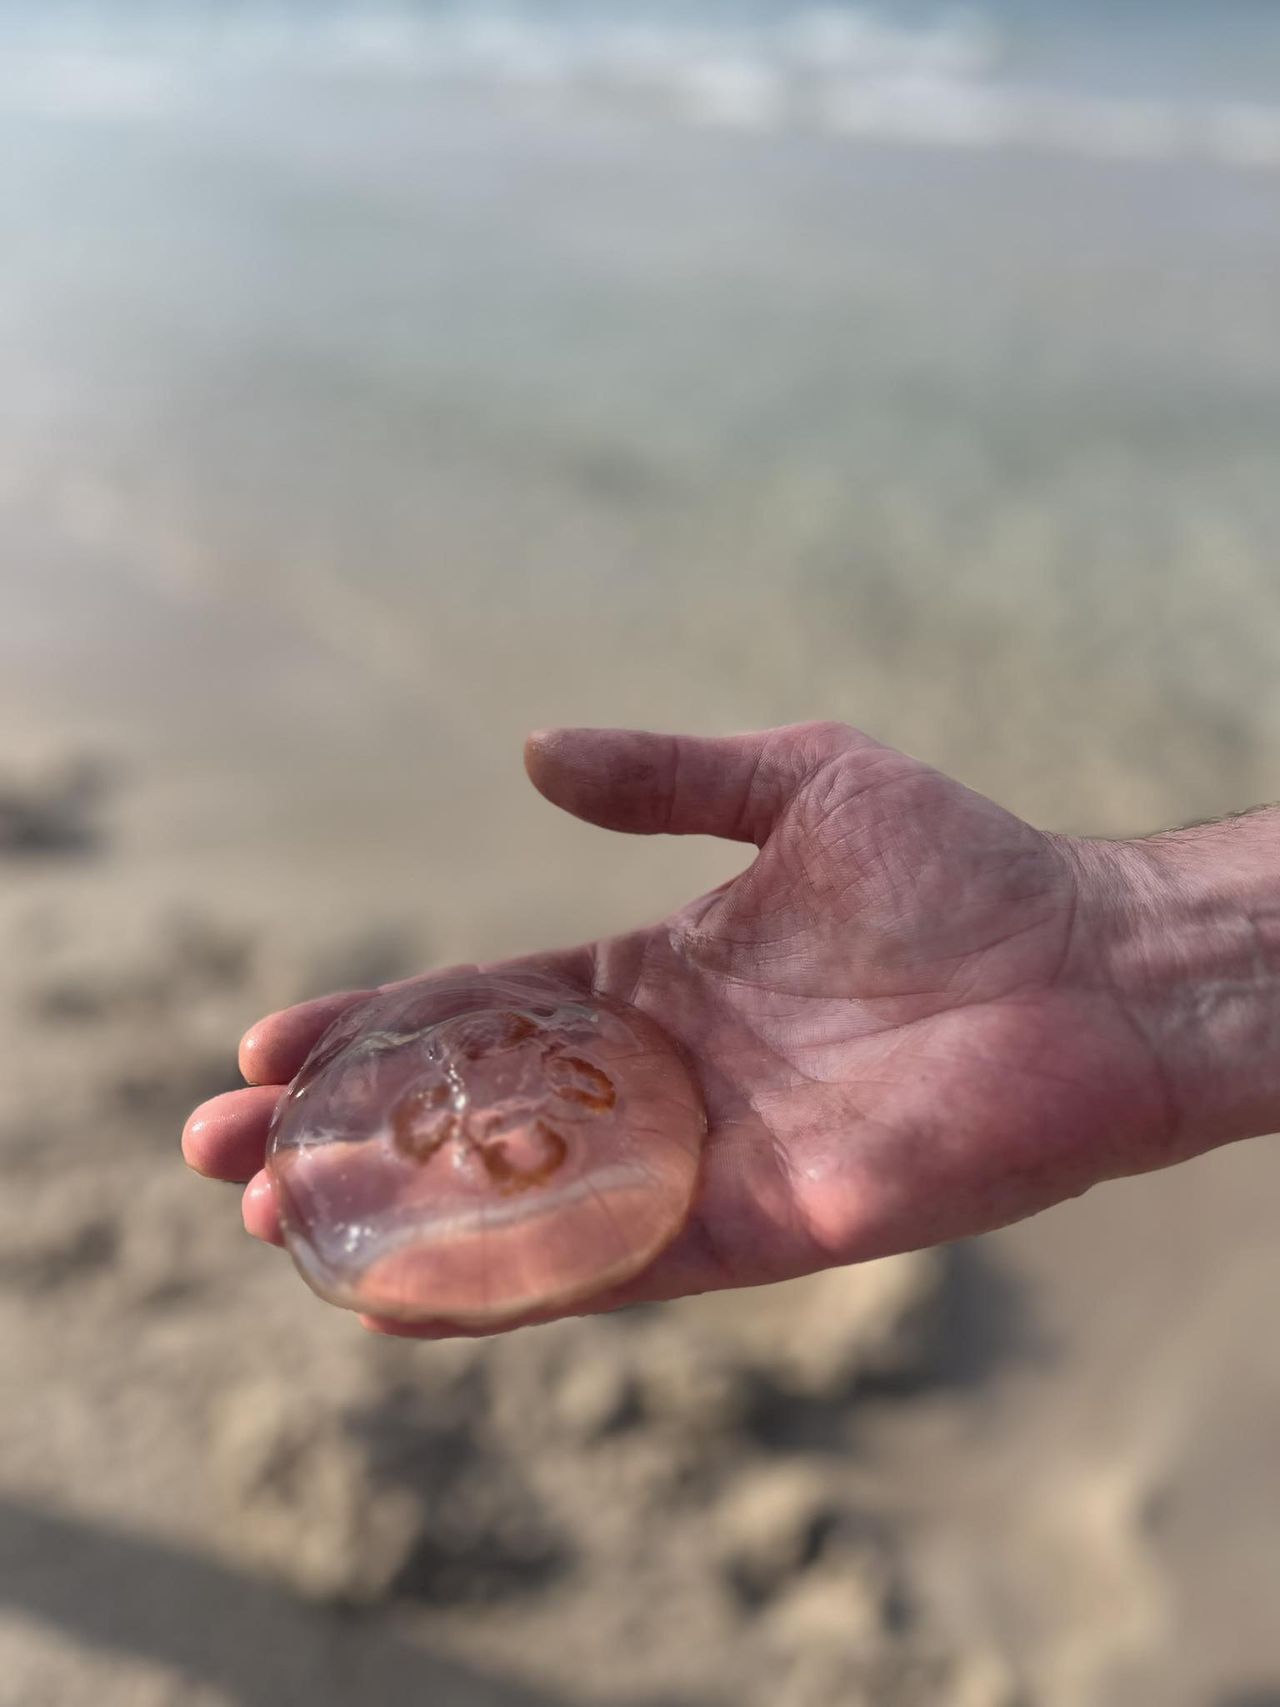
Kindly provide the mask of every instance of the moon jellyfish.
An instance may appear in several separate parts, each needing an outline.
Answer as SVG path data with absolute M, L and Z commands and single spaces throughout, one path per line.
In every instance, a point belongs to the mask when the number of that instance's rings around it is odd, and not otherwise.
M 272 1123 L 267 1165 L 275 1183 L 286 1245 L 307 1283 L 332 1303 L 379 1316 L 481 1327 L 588 1298 L 640 1272 L 674 1237 L 685 1220 L 695 1185 L 705 1117 L 697 1085 L 674 1043 L 644 1013 L 543 974 L 472 973 L 375 995 L 344 1014 L 322 1036 L 283 1098 Z

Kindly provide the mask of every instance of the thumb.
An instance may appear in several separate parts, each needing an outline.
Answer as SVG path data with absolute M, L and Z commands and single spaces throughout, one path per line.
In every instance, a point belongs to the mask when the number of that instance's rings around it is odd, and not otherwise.
M 639 834 L 705 834 L 762 845 L 788 802 L 815 771 L 859 738 L 840 724 L 816 723 L 722 737 L 676 736 L 620 729 L 569 728 L 535 732 L 525 743 L 525 765 L 531 781 L 546 798 L 572 815 L 602 827 Z

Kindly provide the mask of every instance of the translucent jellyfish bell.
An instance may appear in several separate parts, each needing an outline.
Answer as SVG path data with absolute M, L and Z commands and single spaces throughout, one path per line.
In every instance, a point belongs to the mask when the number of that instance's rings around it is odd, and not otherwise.
M 672 1041 L 640 1011 L 539 974 L 504 976 L 478 973 L 373 997 L 346 1013 L 322 1036 L 284 1098 L 272 1124 L 267 1164 L 276 1185 L 286 1245 L 311 1288 L 336 1304 L 380 1316 L 480 1326 L 584 1299 L 636 1274 L 674 1237 L 685 1220 L 695 1184 L 706 1118 L 696 1083 Z

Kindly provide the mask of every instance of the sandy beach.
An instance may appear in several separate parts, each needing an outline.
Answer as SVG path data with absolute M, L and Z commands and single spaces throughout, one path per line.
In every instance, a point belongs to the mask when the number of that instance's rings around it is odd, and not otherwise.
M 1280 749 L 1280 173 L 1211 157 L 1123 158 L 1026 144 L 962 148 L 777 125 L 668 122 L 633 106 L 359 79 L 295 84 L 217 70 L 168 98 L 0 95 L 0 985 L 7 1062 L 0 1091 L 0 1693 L 3 1707 L 326 1707 L 358 1701 L 469 1707 L 1277 1707 L 1280 1575 L 1280 1151 L 1267 1139 L 1086 1197 L 987 1240 L 776 1289 L 522 1332 L 485 1347 L 374 1343 L 241 1232 L 234 1194 L 185 1174 L 176 1137 L 192 1103 L 235 1082 L 235 1040 L 257 1014 L 308 993 L 576 939 L 646 920 L 738 869 L 734 847 L 613 838 L 556 816 L 520 773 L 523 732 L 562 721 L 715 731 L 838 716 L 941 766 L 1047 828 L 1128 835 L 1272 799 Z

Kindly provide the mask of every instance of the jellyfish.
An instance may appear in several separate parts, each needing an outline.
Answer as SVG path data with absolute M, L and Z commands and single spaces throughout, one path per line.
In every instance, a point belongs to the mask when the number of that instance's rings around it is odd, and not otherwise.
M 481 1328 L 580 1302 L 633 1277 L 680 1232 L 693 1197 L 706 1121 L 697 1083 L 679 1048 L 651 1018 L 625 1003 L 583 991 L 549 974 L 475 972 L 380 993 L 344 1013 L 320 1038 L 276 1109 L 266 1163 L 275 1183 L 285 1244 L 307 1284 L 334 1304 L 379 1317 Z

